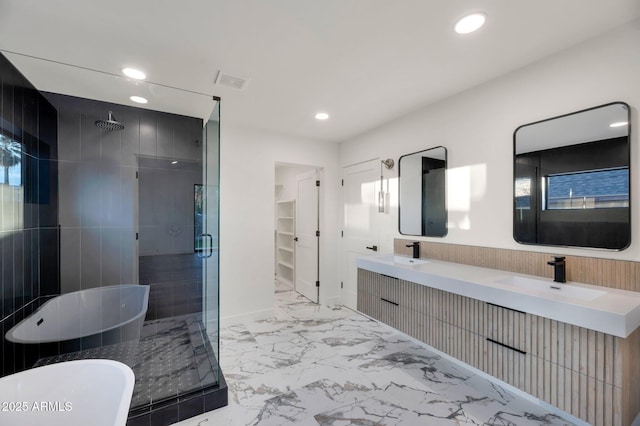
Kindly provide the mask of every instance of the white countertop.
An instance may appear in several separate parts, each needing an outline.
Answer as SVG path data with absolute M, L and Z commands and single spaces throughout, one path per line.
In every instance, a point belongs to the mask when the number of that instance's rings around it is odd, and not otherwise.
M 374 256 L 357 258 L 356 267 L 389 276 L 502 306 L 624 338 L 628 337 L 640 324 L 640 293 L 572 282 L 564 284 L 554 283 L 552 279 L 513 273 L 499 270 L 428 259 L 422 264 L 409 264 L 408 259 L 390 254 L 383 254 Z M 561 286 L 567 285 L 567 289 L 580 290 L 598 295 L 592 300 L 561 296 L 562 289 L 557 292 L 547 290 L 551 286 Z M 507 283 L 511 280 L 521 280 L 533 285 L 526 289 Z M 604 291 L 600 296 L 597 291 Z

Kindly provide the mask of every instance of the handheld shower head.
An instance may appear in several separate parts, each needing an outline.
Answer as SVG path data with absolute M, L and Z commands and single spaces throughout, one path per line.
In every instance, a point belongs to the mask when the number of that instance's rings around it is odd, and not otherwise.
M 116 120 L 112 112 L 113 111 L 109 111 L 107 120 L 99 120 L 95 121 L 95 125 L 99 128 L 109 131 L 122 130 L 126 127 L 124 125 Z

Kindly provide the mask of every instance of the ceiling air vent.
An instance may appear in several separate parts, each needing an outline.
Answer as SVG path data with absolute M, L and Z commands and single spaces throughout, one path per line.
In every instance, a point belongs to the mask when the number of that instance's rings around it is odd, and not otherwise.
M 249 80 L 243 77 L 233 75 L 220 71 L 217 76 L 215 83 L 221 85 L 233 88 L 239 90 L 243 90 L 246 86 L 248 84 Z

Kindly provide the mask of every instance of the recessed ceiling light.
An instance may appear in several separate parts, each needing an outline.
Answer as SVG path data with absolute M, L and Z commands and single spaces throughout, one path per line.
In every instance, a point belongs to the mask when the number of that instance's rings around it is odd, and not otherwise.
M 137 103 L 144 104 L 148 103 L 148 100 L 145 98 L 138 96 L 132 96 L 131 95 L 130 100 Z
M 622 127 L 627 125 L 628 123 L 627 121 L 623 121 L 621 122 L 616 122 L 612 123 L 609 125 L 611 128 Z
M 486 14 L 481 12 L 477 12 L 468 15 L 462 18 L 456 23 L 455 28 L 456 33 L 461 34 L 466 34 L 471 33 L 481 28 L 484 24 L 486 20 Z
M 144 80 L 146 77 L 145 73 L 139 70 L 132 68 L 123 68 L 122 71 L 125 76 L 135 79 L 140 80 Z
M 329 118 L 329 114 L 324 112 L 320 112 L 315 114 L 315 118 L 319 120 L 325 120 Z

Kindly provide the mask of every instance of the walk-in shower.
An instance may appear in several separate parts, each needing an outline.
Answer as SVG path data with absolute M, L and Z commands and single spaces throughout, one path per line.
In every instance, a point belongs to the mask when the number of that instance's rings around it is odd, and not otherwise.
M 110 90 L 105 100 L 36 90 L 11 62 L 11 53 L 0 54 L 0 115 L 0 134 L 17 148 L 16 162 L 0 162 L 0 189 L 5 196 L 0 201 L 0 268 L 1 272 L 0 313 L 2 376 L 40 366 L 81 359 L 100 358 L 123 362 L 133 370 L 136 378 L 127 426 L 166 425 L 227 405 L 227 389 L 219 367 L 218 213 L 220 99 L 148 83 L 137 83 L 136 90 L 144 93 L 156 110 L 127 105 L 128 96 L 119 98 L 116 93 L 129 90 L 129 80 L 71 67 L 23 56 L 19 65 L 39 68 L 39 75 L 59 75 L 67 70 L 79 79 L 78 87 L 123 84 Z M 110 328 L 115 319 L 128 322 L 130 305 L 122 294 L 110 299 L 102 290 L 125 287 L 148 289 L 148 308 L 133 340 L 124 329 Z M 44 338 L 26 342 L 13 332 L 11 340 L 3 335 L 27 317 L 26 325 L 39 332 L 46 326 L 76 328 L 95 323 L 98 332 L 90 334 L 91 344 L 84 344 L 85 334 L 59 342 Z M 90 294 L 98 296 L 87 310 L 56 317 L 47 313 L 59 301 Z M 79 309 L 80 302 L 57 310 Z

